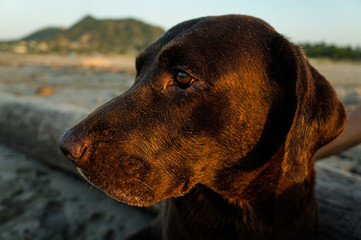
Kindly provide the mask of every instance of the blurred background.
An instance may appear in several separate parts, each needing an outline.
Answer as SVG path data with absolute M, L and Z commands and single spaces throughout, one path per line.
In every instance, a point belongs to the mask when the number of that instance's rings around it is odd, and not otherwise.
M 120 239 L 144 225 L 154 217 L 154 209 L 137 209 L 114 202 L 76 177 L 75 171 L 61 155 L 57 149 L 57 140 L 63 130 L 69 127 L 99 105 L 123 92 L 132 85 L 135 75 L 134 59 L 138 52 L 154 41 L 175 24 L 193 18 L 212 15 L 243 14 L 258 17 L 266 21 L 293 42 L 301 45 L 311 62 L 331 83 L 349 112 L 361 101 L 361 0 L 355 0 L 306 0 L 302 1 L 262 0 L 184 1 L 174 2 L 162 0 L 147 1 L 87 0 L 64 0 L 60 1 L 38 0 L 0 0 L 0 239 Z M 330 166 L 355 175 L 361 175 L 361 147 L 357 147 L 323 161 Z

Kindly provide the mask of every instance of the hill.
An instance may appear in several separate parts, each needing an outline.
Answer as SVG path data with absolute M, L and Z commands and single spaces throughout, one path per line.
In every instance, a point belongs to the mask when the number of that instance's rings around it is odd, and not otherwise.
M 31 34 L 27 36 L 22 39 L 24 41 L 42 41 L 48 38 L 60 33 L 64 31 L 64 28 L 54 27 L 47 27 L 49 28 L 42 29 Z
M 77 49 L 81 51 L 109 53 L 127 53 L 136 52 L 142 49 L 158 38 L 165 31 L 162 29 L 142 22 L 138 20 L 132 19 L 112 20 L 114 19 L 98 20 L 90 16 L 83 19 L 65 31 L 57 34 L 48 40 L 59 47 L 61 50 L 64 46 L 73 50 Z
M 68 29 L 64 29 L 55 27 L 51 27 L 40 30 L 25 37 L 19 41 L 11 43 L 9 49 L 21 49 L 22 53 L 25 51 L 30 53 L 51 52 L 66 54 L 71 52 L 78 53 L 93 53 L 116 54 L 135 53 L 142 49 L 154 41 L 162 35 L 164 31 L 162 28 L 151 25 L 135 19 L 111 19 L 99 20 L 91 16 L 87 16 L 72 26 Z M 17 47 L 20 43 L 21 48 Z

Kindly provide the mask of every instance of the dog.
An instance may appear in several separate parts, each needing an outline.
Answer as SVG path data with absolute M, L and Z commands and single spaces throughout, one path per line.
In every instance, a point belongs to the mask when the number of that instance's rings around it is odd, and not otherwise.
M 81 173 L 87 180 L 113 198 L 128 204 L 138 206 L 149 206 L 166 199 L 163 210 L 151 224 L 127 239 L 278 239 L 316 239 L 318 234 L 318 217 L 314 189 L 315 176 L 313 155 L 318 149 L 338 136 L 344 128 L 346 116 L 343 106 L 328 82 L 306 59 L 300 47 L 293 44 L 262 20 L 245 15 L 227 15 L 199 18 L 180 23 L 166 32 L 156 41 L 142 51 L 136 58 L 136 75 L 134 85 L 126 92 L 101 106 L 61 136 L 60 147 L 66 156 L 74 162 Z

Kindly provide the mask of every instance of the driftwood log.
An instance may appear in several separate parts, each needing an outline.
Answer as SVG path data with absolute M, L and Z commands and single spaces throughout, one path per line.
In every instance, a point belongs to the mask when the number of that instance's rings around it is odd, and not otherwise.
M 330 167 L 321 161 L 316 166 L 317 173 L 316 194 L 318 202 L 320 221 L 320 226 L 321 230 L 320 235 L 320 239 L 330 240 L 337 239 L 353 240 L 354 239 L 361 240 L 361 177 L 358 175 L 352 174 Z
M 30 155 L 35 159 L 69 172 L 76 173 L 75 167 L 60 153 L 57 141 L 61 133 L 85 116 L 87 111 L 83 109 L 69 106 L 53 106 L 40 101 L 24 98 L 16 98 L 7 94 L 1 94 L 0 99 L 0 142 L 7 144 Z M 348 240 L 361 240 L 361 176 L 345 172 L 329 166 L 321 161 L 316 164 L 317 175 L 316 192 L 319 206 L 320 224 L 321 231 L 320 235 L 320 239 L 329 240 L 343 239 Z M 157 211 L 157 206 L 152 209 Z

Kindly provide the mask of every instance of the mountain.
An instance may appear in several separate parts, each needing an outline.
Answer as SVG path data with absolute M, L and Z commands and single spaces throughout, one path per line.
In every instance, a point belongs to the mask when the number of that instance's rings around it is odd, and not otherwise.
M 27 42 L 33 41 L 29 46 L 28 52 L 37 52 L 40 48 L 36 46 L 41 46 L 41 51 L 65 53 L 73 52 L 80 53 L 98 53 L 113 54 L 135 53 L 147 46 L 161 36 L 165 32 L 162 28 L 151 25 L 135 19 L 111 19 L 99 20 L 91 16 L 87 16 L 72 26 L 68 29 L 54 28 L 46 28 L 31 34 L 20 40 Z
M 41 41 L 53 36 L 60 33 L 64 31 L 64 28 L 53 27 L 50 27 L 43 29 L 31 34 L 27 36 L 22 39 L 24 41 Z

